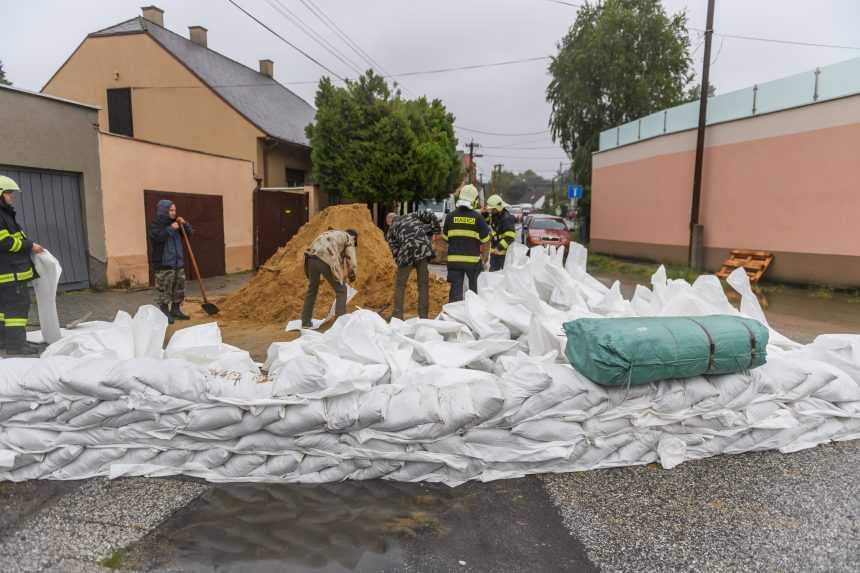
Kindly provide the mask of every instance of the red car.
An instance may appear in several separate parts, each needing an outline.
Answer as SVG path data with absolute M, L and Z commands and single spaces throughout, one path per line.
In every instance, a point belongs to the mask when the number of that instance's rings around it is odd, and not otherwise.
M 566 254 L 569 249 L 570 241 L 570 232 L 563 218 L 554 216 L 534 216 L 529 220 L 525 238 L 525 243 L 527 247 L 534 247 L 539 245 L 564 247 Z

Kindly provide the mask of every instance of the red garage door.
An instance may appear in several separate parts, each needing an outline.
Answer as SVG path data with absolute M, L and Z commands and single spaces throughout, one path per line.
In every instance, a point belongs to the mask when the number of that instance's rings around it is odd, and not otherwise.
M 194 234 L 190 239 L 202 277 L 221 276 L 225 274 L 225 253 L 223 201 L 221 196 L 167 192 L 146 190 L 144 196 L 147 230 L 150 223 L 155 217 L 157 202 L 162 199 L 168 199 L 176 203 L 178 215 L 183 217 L 193 226 Z M 189 279 L 194 278 L 190 257 L 186 257 L 186 274 Z M 151 248 L 149 241 L 147 241 L 148 256 Z M 150 283 L 152 284 L 153 278 L 151 274 Z
M 257 243 L 259 264 L 263 264 L 281 247 L 285 245 L 308 219 L 308 195 L 283 191 L 260 190 L 257 197 L 257 207 L 258 239 Z

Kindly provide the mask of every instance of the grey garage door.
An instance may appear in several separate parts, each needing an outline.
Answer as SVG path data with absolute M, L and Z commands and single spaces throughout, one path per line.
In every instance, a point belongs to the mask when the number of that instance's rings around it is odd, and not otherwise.
M 65 290 L 89 287 L 89 281 L 87 251 L 83 219 L 82 200 L 80 184 L 80 174 L 64 172 L 0 166 L 0 175 L 5 175 L 15 180 L 23 191 L 16 200 L 17 217 L 27 236 L 47 249 L 59 260 L 63 270 L 60 280 L 61 287 Z

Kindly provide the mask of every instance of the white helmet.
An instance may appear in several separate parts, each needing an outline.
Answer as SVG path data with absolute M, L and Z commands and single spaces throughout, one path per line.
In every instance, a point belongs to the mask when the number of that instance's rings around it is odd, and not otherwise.
M 477 203 L 479 196 L 477 188 L 471 184 L 467 184 L 461 188 L 458 195 L 457 206 L 463 206 L 473 208 Z
M 508 206 L 498 194 L 494 194 L 487 199 L 486 204 L 487 208 L 492 211 L 500 211 L 508 207 Z
M 20 191 L 18 184 L 12 179 L 6 176 L 0 175 L 0 193 L 11 191 Z

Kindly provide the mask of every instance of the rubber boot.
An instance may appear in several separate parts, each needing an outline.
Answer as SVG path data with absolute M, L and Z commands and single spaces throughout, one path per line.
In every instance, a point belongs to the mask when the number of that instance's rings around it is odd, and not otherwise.
M 159 306 L 159 307 L 162 313 L 164 313 L 168 319 L 168 324 L 173 324 L 174 322 L 174 318 L 167 304 L 163 304 Z
M 183 313 L 182 314 L 181 307 L 181 303 L 174 303 L 171 307 L 171 313 L 175 320 L 188 320 L 191 318 Z
M 22 344 L 24 345 L 16 345 L 6 348 L 6 356 L 37 356 L 41 355 L 43 349 L 35 345 L 27 343 Z

